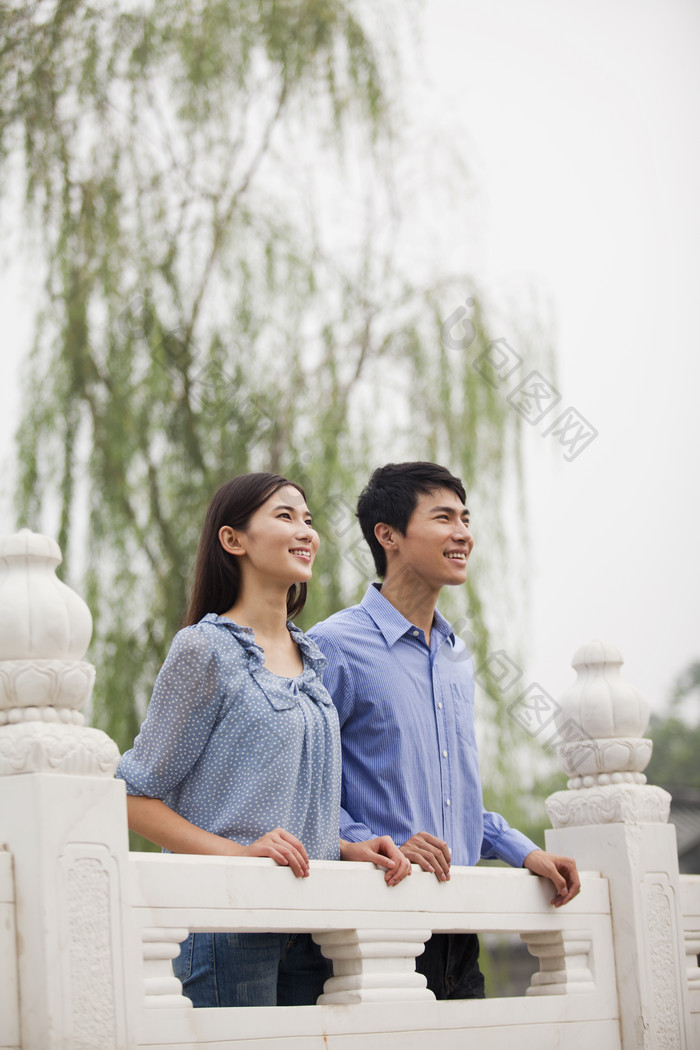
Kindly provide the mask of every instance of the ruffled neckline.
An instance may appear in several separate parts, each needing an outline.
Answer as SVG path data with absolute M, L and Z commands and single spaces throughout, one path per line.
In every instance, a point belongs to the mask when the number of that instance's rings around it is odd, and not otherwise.
M 305 669 L 297 676 L 286 678 L 276 675 L 264 667 L 265 659 L 264 650 L 255 641 L 253 628 L 240 625 L 228 617 L 213 613 L 208 613 L 199 621 L 219 624 L 229 631 L 237 640 L 246 652 L 251 670 L 263 671 L 282 681 L 305 682 L 316 678 L 321 679 L 323 670 L 326 668 L 328 661 L 316 644 L 289 620 L 286 624 L 287 628 L 302 654 Z

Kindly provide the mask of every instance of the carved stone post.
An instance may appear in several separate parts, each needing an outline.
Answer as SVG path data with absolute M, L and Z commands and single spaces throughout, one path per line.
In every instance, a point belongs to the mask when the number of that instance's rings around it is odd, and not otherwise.
M 680 889 L 675 829 L 667 823 L 671 796 L 660 788 L 647 785 L 644 771 L 651 755 L 652 743 L 643 737 L 648 721 L 648 704 L 642 695 L 620 677 L 621 655 L 614 647 L 593 641 L 577 650 L 572 661 L 578 680 L 561 699 L 557 719 L 560 761 L 569 777 L 568 790 L 551 795 L 545 806 L 554 829 L 546 832 L 547 849 L 576 857 L 579 868 L 599 871 L 609 880 L 615 957 L 623 1050 L 691 1050 L 685 951 L 679 893 Z
M 312 937 L 321 948 L 323 955 L 333 961 L 334 976 L 324 983 L 324 994 L 318 998 L 318 1005 L 370 1003 L 425 1000 L 434 1000 L 435 996 L 426 986 L 426 978 L 415 971 L 415 958 L 424 951 L 425 943 L 431 935 L 431 930 L 353 930 L 316 933 Z
M 24 1050 L 128 1050 L 136 1045 L 128 1024 L 129 1011 L 133 1016 L 141 965 L 139 947 L 126 903 L 128 848 L 123 784 L 112 779 L 119 756 L 116 746 L 103 732 L 85 726 L 81 710 L 92 689 L 95 668 L 81 661 L 91 638 L 92 620 L 86 604 L 54 575 L 62 556 L 56 542 L 44 536 L 26 530 L 0 539 L 0 843 L 12 854 L 15 886 L 21 1045 Z
M 526 995 L 558 995 L 588 992 L 595 992 L 596 988 L 590 966 L 591 935 L 589 931 L 552 930 L 548 931 L 520 933 L 521 939 L 526 942 L 529 952 L 540 960 L 540 971 L 533 975 L 530 987 L 526 990 Z
M 182 1007 L 192 1009 L 192 1001 L 183 995 L 181 982 L 173 975 L 172 962 L 180 953 L 181 942 L 187 938 L 189 930 L 182 928 L 172 928 L 166 927 L 152 928 L 148 927 L 142 930 L 144 971 L 145 1007 L 150 1008 Z

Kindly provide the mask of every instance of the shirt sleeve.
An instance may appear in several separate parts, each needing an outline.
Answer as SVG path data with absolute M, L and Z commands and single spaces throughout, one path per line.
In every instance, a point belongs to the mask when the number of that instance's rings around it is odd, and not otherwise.
M 484 830 L 481 851 L 481 859 L 497 859 L 502 860 L 514 867 L 522 867 L 524 861 L 528 854 L 539 847 L 523 834 L 510 826 L 500 814 L 484 810 L 483 817 L 483 824 Z
M 307 632 L 327 659 L 327 666 L 323 672 L 323 683 L 329 693 L 338 712 L 342 743 L 342 728 L 351 713 L 353 704 L 353 693 L 350 674 L 342 653 L 326 634 L 321 625 L 317 625 Z M 352 842 L 360 842 L 376 837 L 377 833 L 361 822 L 355 820 L 352 815 L 345 810 L 341 803 L 340 816 L 340 839 Z
M 184 629 L 177 634 L 157 678 L 146 716 L 132 748 L 123 755 L 115 775 L 126 782 L 127 793 L 162 799 L 188 774 L 204 750 L 218 717 L 222 699 L 219 670 L 214 640 L 205 629 L 195 625 Z

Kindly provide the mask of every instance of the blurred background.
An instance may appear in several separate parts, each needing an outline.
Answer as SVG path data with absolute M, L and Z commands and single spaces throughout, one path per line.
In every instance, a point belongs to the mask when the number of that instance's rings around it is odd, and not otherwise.
M 476 544 L 465 593 L 447 595 L 443 607 L 473 651 L 479 674 L 480 741 L 486 801 L 542 843 L 545 795 L 563 785 L 553 748 L 531 738 L 508 712 L 521 690 L 534 685 L 553 702 L 572 681 L 571 656 L 595 636 L 620 648 L 625 676 L 649 698 L 655 747 L 648 779 L 672 789 L 682 870 L 700 872 L 700 683 L 698 518 L 700 209 L 700 8 L 691 0 L 393 2 L 208 0 L 40 1 L 1 6 L 0 141 L 1 306 L 5 329 L 0 409 L 2 530 L 30 527 L 57 537 L 64 553 L 63 578 L 87 598 L 96 622 L 89 658 L 99 669 L 91 719 L 127 748 L 138 728 L 159 666 L 179 623 L 202 515 L 217 485 L 240 471 L 271 468 L 303 483 L 323 541 L 303 628 L 360 597 L 373 573 L 353 512 L 358 491 L 372 467 L 390 460 L 434 458 L 465 479 Z M 517 686 L 503 690 L 490 670 L 495 653 L 520 672 Z

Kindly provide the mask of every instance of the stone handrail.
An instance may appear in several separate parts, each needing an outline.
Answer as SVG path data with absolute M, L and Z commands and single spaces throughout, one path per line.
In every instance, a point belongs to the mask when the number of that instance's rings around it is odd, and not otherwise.
M 314 863 L 308 881 L 263 860 L 129 855 L 124 784 L 112 777 L 119 753 L 107 735 L 84 725 L 81 709 L 89 696 L 95 671 L 83 661 L 92 626 L 86 604 L 54 576 L 61 554 L 54 541 L 26 530 L 0 540 L 0 1050 L 134 1050 L 138 1047 L 222 1050 L 226 1047 L 288 1048 L 423 1047 L 428 1037 L 441 1049 L 473 1044 L 493 1050 L 527 1049 L 692 1050 L 700 1046 L 700 878 L 679 878 L 674 828 L 667 823 L 670 795 L 644 781 L 652 744 L 643 737 L 648 715 L 645 699 L 619 676 L 622 659 L 615 648 L 594 641 L 573 657 L 578 679 L 558 705 L 556 719 L 560 757 L 570 779 L 567 789 L 548 799 L 547 848 L 575 856 L 584 875 L 582 895 L 560 910 L 548 905 L 551 889 L 526 872 L 456 868 L 448 885 L 418 870 L 399 886 L 388 890 L 380 873 L 364 865 Z M 188 929 L 311 930 L 335 967 L 318 1006 L 274 1009 L 192 1010 L 173 975 L 169 962 Z M 527 996 L 490 1001 L 436 1003 L 412 965 L 430 930 L 519 930 L 539 963 Z
M 507 1000 L 509 1037 L 536 1038 L 538 1047 L 557 1046 L 563 1024 L 588 1045 L 619 1046 L 608 882 L 595 873 L 583 874 L 584 891 L 569 909 L 554 910 L 549 903 L 552 891 L 524 870 L 454 868 L 448 885 L 417 869 L 399 887 L 386 888 L 382 874 L 363 864 L 312 862 L 310 878 L 299 881 L 267 860 L 185 857 L 132 857 L 132 901 L 144 943 L 144 997 L 139 1028 L 139 1045 L 208 1045 L 220 1038 L 232 1042 L 255 1037 L 257 1046 L 273 1045 L 292 1023 L 297 1036 L 310 1039 L 356 1031 L 370 1022 L 377 1041 L 400 1036 L 403 1047 L 416 1045 L 428 1034 L 463 1028 L 504 1035 L 504 1000 L 448 1004 L 437 1003 L 413 964 L 431 930 L 519 931 L 533 955 L 533 976 L 526 997 Z M 193 1010 L 172 976 L 170 961 L 187 929 L 311 931 L 336 970 L 316 1008 Z

